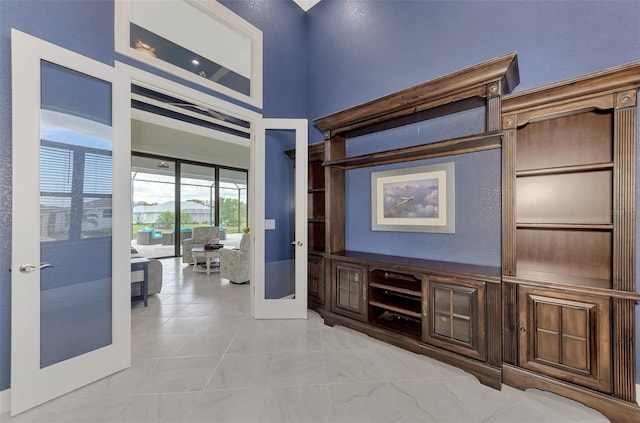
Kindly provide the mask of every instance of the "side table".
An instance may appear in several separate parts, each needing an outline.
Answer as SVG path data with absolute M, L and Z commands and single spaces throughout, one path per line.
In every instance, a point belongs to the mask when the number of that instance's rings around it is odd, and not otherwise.
M 131 299 L 132 303 L 142 301 L 144 302 L 144 306 L 147 307 L 148 303 L 148 265 L 150 261 L 149 259 L 142 257 L 130 258 L 131 270 L 131 284 L 140 284 L 140 294 L 136 296 L 132 296 Z

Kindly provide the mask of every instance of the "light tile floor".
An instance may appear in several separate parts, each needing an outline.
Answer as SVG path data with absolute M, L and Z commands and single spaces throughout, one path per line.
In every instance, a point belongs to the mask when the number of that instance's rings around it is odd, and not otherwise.
M 132 311 L 132 367 L 13 418 L 5 414 L 0 416 L 1 422 L 80 422 L 294 422 L 453 422 L 457 423 L 578 422 L 608 422 L 603 415 L 578 403 L 546 392 L 531 390 L 524 392 L 505 386 L 499 391 L 483 386 L 472 376 L 446 364 L 396 348 L 345 328 L 325 326 L 318 314 L 311 312 L 307 321 L 253 320 L 250 316 L 249 285 L 231 285 L 216 274 L 194 273 L 178 259 L 164 259 L 164 284 L 161 294 L 152 297 L 147 308 L 137 304 Z

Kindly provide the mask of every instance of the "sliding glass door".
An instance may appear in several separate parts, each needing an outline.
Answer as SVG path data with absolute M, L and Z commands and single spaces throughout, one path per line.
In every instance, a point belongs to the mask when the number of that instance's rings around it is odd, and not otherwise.
M 175 242 L 174 238 L 175 224 L 175 194 L 176 162 L 171 160 L 133 155 L 132 159 L 131 188 L 132 196 L 131 200 L 132 212 L 132 247 L 136 249 L 138 253 L 148 258 L 167 257 L 175 255 Z
M 220 226 L 220 239 L 237 247 L 242 229 L 247 226 L 247 171 L 208 164 L 136 153 L 132 155 L 132 245 L 141 255 L 150 258 L 182 256 L 182 241 L 192 236 L 194 227 L 205 226 Z
M 220 200 L 219 213 L 219 223 L 223 232 L 221 235 L 242 233 L 243 228 L 248 227 L 247 218 L 247 172 L 221 168 L 219 175 L 220 184 L 219 193 Z
M 217 196 L 216 189 L 216 168 L 212 166 L 200 165 L 188 163 L 183 163 L 180 167 L 180 219 L 181 233 L 190 238 L 195 227 L 212 226 L 217 226 L 216 211 Z

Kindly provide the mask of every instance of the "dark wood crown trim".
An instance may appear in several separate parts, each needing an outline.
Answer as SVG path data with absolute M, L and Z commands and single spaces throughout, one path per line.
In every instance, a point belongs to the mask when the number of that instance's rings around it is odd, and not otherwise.
M 345 131 L 369 125 L 374 122 L 379 123 L 389 119 L 396 119 L 401 116 L 407 116 L 424 109 L 421 105 L 428 104 L 430 108 L 456 101 L 460 101 L 474 96 L 483 97 L 499 95 L 510 92 L 519 82 L 519 75 L 516 51 L 487 61 L 409 88 L 315 120 L 315 124 L 324 132 L 326 138 Z M 489 92 L 490 89 L 503 92 Z

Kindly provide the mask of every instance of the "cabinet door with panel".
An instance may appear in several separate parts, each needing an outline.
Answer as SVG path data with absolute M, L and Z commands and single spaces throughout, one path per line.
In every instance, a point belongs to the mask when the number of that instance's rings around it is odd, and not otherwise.
M 367 299 L 366 291 L 367 287 L 366 278 L 366 266 L 354 263 L 337 261 L 333 260 L 332 263 L 331 311 L 361 321 L 367 321 Z
M 518 294 L 519 320 L 519 359 L 521 367 L 607 393 L 611 392 L 611 332 L 610 313 L 611 305 L 610 298 L 566 293 L 530 287 L 520 286 Z
M 325 294 L 324 271 L 324 259 L 322 256 L 311 254 L 308 255 L 308 296 L 310 305 L 316 305 L 323 306 L 325 303 Z
M 485 282 L 445 277 L 426 275 L 423 285 L 423 341 L 457 353 L 482 360 L 486 360 L 486 291 Z

